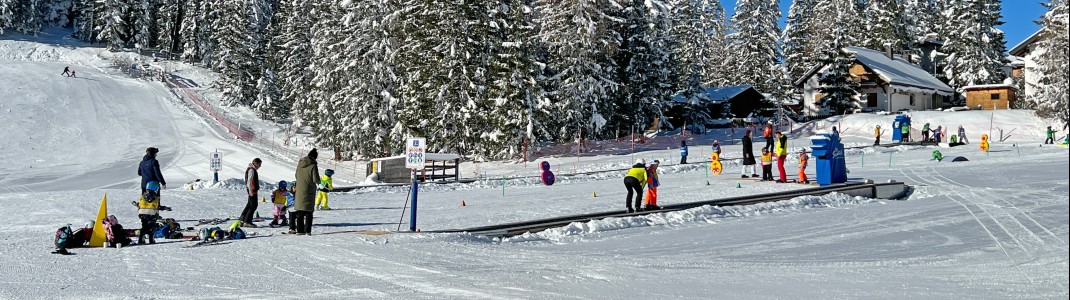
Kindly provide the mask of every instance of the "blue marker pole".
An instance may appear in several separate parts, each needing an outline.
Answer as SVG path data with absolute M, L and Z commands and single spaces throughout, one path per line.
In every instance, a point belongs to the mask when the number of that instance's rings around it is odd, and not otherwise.
M 410 231 L 415 232 L 416 230 L 417 206 L 419 183 L 415 175 L 415 171 L 414 170 L 412 190 L 411 206 L 412 206 L 410 214 Z

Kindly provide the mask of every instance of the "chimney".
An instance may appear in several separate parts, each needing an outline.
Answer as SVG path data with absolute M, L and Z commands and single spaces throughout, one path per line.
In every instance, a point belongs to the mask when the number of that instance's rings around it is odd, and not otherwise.
M 894 60 L 893 52 L 892 48 L 892 44 L 888 43 L 884 44 L 887 57 Z

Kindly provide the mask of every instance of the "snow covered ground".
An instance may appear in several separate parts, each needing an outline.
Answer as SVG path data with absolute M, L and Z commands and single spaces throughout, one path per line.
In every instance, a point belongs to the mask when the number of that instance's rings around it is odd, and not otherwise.
M 137 198 L 135 168 L 146 146 L 158 146 L 169 184 L 162 203 L 175 209 L 162 214 L 192 227 L 198 219 L 237 216 L 245 202 L 238 178 L 251 157 L 274 157 L 260 148 L 218 134 L 157 82 L 130 79 L 107 67 L 107 55 L 92 47 L 64 47 L 0 38 L 0 109 L 7 117 L 0 139 L 0 237 L 0 299 L 367 299 L 905 299 L 1049 299 L 1070 297 L 1070 154 L 1066 148 L 1039 146 L 1044 123 L 1026 111 L 914 113 L 915 122 L 966 128 L 972 139 L 990 127 L 1016 131 L 1006 142 L 994 144 L 991 153 L 981 154 L 975 145 L 939 149 L 947 156 L 966 156 L 970 162 L 929 162 L 931 147 L 856 148 L 846 152 L 850 178 L 905 181 L 917 188 L 908 199 L 897 201 L 854 198 L 836 194 L 741 207 L 703 207 L 684 211 L 590 222 L 506 239 L 491 239 L 465 234 L 398 233 L 371 235 L 343 231 L 392 231 L 397 230 L 408 187 L 375 187 L 331 195 L 333 211 L 317 211 L 313 236 L 280 235 L 281 229 L 249 229 L 260 236 L 213 246 L 185 248 L 189 241 L 161 240 L 155 245 L 119 249 L 79 248 L 70 256 L 49 255 L 55 228 L 68 223 L 80 226 L 95 216 L 102 197 L 107 193 L 110 211 L 127 227 L 137 227 L 136 209 L 128 203 Z M 547 188 L 531 178 L 505 180 L 486 179 L 470 184 L 424 185 L 420 192 L 418 225 L 423 231 L 470 227 L 598 211 L 623 210 L 624 191 L 620 172 L 558 177 L 561 181 Z M 674 148 L 633 154 L 548 158 L 558 174 L 624 168 L 636 157 L 663 160 L 659 203 L 668 204 L 794 189 L 801 186 L 738 180 L 739 166 L 729 160 L 725 175 L 709 175 L 702 164 L 678 165 Z M 806 125 L 792 141 L 793 148 L 806 146 L 804 132 L 839 125 L 849 145 L 869 145 L 872 123 L 890 124 L 891 116 L 855 115 Z M 223 185 L 191 190 L 181 184 L 194 178 L 207 178 L 207 152 L 216 149 L 228 151 Z M 536 164 L 482 163 L 464 165 L 465 173 L 516 176 L 537 175 Z M 267 160 L 261 174 L 266 181 L 288 179 L 294 173 L 289 159 Z M 692 146 L 692 162 L 708 155 L 708 146 Z M 73 65 L 80 79 L 58 76 L 64 65 Z M 739 145 L 725 145 L 725 156 L 738 157 Z M 697 136 L 691 144 L 706 145 L 714 136 Z M 269 204 L 262 203 L 259 214 L 270 218 Z

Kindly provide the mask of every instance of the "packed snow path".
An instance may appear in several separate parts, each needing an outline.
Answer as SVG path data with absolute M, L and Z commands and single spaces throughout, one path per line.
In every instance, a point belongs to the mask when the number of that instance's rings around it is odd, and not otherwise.
M 13 175 L 0 177 L 0 192 L 32 192 L 134 187 L 139 183 L 136 170 L 146 148 L 152 146 L 162 150 L 158 156 L 170 188 L 174 188 L 194 179 L 211 180 L 211 173 L 208 169 L 208 154 L 217 149 L 224 153 L 225 158 L 221 178 L 241 178 L 246 164 L 261 153 L 217 134 L 201 119 L 195 116 L 160 83 L 116 76 L 92 68 L 58 63 L 13 61 L 0 59 L 0 100 L 0 113 L 4 113 L 8 128 L 0 133 L 0 173 Z M 292 174 L 293 167 L 272 161 L 263 166 L 269 174 Z M 77 78 L 59 75 L 65 66 L 70 66 L 77 71 Z M 277 178 L 269 175 L 262 178 L 266 181 Z

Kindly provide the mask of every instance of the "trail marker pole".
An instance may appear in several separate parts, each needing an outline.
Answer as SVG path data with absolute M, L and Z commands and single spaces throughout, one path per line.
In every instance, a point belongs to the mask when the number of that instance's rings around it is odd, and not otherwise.
M 426 159 L 425 155 L 426 147 L 426 139 L 421 137 L 410 137 L 406 144 L 406 167 L 412 170 L 411 206 L 410 217 L 410 231 L 414 232 L 418 229 L 416 227 L 417 211 L 417 205 L 419 184 L 418 171 L 424 170 Z
M 862 152 L 861 157 L 861 168 L 864 168 L 864 162 L 865 152 Z

